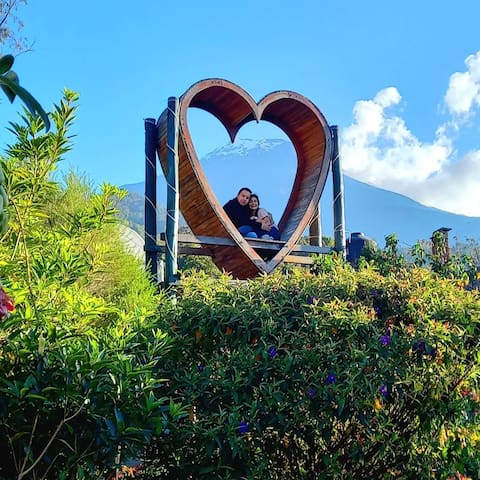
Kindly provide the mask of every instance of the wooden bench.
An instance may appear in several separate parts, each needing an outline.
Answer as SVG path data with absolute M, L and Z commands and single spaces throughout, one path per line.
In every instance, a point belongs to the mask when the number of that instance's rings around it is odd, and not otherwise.
M 178 254 L 187 255 L 194 255 L 215 256 L 215 246 L 237 246 L 233 239 L 220 237 L 198 236 L 191 234 L 178 234 Z M 285 257 L 284 262 L 300 264 L 313 264 L 312 254 L 328 254 L 335 250 L 331 247 L 324 247 L 308 245 L 300 245 L 298 244 L 293 247 L 290 254 Z M 245 238 L 249 245 L 263 258 L 271 258 L 281 249 L 285 242 L 280 241 L 261 239 Z M 158 252 L 165 253 L 165 233 L 161 233 L 160 240 L 157 244 L 156 249 Z

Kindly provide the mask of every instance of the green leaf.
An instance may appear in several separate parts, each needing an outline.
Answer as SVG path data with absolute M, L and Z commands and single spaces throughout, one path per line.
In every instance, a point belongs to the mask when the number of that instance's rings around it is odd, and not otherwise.
M 14 59 L 13 55 L 9 54 L 0 57 L 0 74 L 4 74 L 10 70 L 14 63 Z
M 121 433 L 124 429 L 125 426 L 123 413 L 122 412 L 118 407 L 115 407 L 114 410 L 115 415 L 118 429 L 118 433 L 119 431 Z
M 105 421 L 105 423 L 108 429 L 110 434 L 114 437 L 118 436 L 117 435 L 117 431 L 116 426 L 110 419 L 106 418 Z
M 48 399 L 47 397 L 36 394 L 29 394 L 25 396 L 25 398 L 32 399 L 36 399 L 44 401 L 47 401 Z
M 8 71 L 2 78 L 6 79 L 14 85 L 19 86 L 19 78 L 17 74 L 13 71 Z
M 6 76 L 0 76 L 0 86 L 6 95 L 10 102 L 12 104 L 16 96 L 15 88 L 15 83 L 14 83 Z
M 9 438 L 9 440 L 12 444 L 21 438 L 30 434 L 30 432 L 18 432 L 13 435 L 13 436 Z
M 39 115 L 43 122 L 44 122 L 46 131 L 50 130 L 50 121 L 47 113 L 43 109 L 37 100 L 24 88 L 19 85 L 18 77 L 13 71 L 9 71 L 7 74 L 0 76 L 0 86 L 12 103 L 17 95 L 21 99 L 32 115 Z
M 346 398 L 342 396 L 342 397 L 339 398 L 338 405 L 338 416 L 341 416 L 345 405 Z

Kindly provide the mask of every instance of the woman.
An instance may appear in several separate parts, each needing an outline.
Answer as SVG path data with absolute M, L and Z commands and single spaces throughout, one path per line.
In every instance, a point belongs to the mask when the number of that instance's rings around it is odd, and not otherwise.
M 265 209 L 260 207 L 260 202 L 257 194 L 251 194 L 248 205 L 250 209 L 250 220 L 254 220 L 258 226 L 255 231 L 260 238 L 272 240 L 280 240 L 280 233 L 274 222 L 271 214 Z

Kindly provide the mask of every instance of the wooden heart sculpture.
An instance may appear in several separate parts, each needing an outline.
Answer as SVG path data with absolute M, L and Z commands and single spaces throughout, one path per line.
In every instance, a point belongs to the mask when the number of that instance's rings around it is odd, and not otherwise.
M 234 245 L 212 245 L 212 259 L 216 265 L 240 279 L 251 278 L 261 273 L 270 273 L 282 262 L 296 244 L 311 221 L 325 184 L 332 155 L 332 141 L 329 127 L 323 115 L 314 104 L 301 95 L 290 91 L 278 91 L 268 94 L 258 103 L 244 90 L 231 82 L 220 79 L 208 79 L 195 83 L 179 98 L 179 139 L 178 143 L 179 171 L 179 197 L 180 209 L 193 234 L 202 236 L 233 238 Z M 282 246 L 272 259 L 264 260 L 240 233 L 227 216 L 209 185 L 194 148 L 187 123 L 187 111 L 189 107 L 201 108 L 213 115 L 224 125 L 233 143 L 241 127 L 251 121 L 268 121 L 284 131 L 294 146 L 297 157 L 297 171 L 290 196 L 278 225 L 281 233 Z M 158 153 L 163 171 L 167 173 L 167 110 L 158 119 L 159 134 Z M 232 198 L 240 187 L 232 182 Z

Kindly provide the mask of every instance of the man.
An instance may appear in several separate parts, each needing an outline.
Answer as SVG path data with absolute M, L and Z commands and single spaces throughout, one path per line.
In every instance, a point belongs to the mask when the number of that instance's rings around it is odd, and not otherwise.
M 242 187 L 238 192 L 236 197 L 228 201 L 223 207 L 232 222 L 244 237 L 253 238 L 258 238 L 258 237 L 254 230 L 255 222 L 250 219 L 250 210 L 248 205 L 252 191 L 246 187 Z

